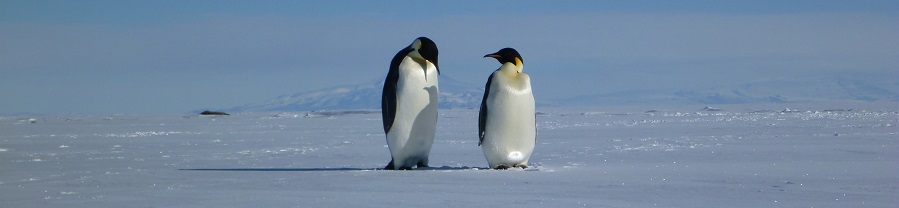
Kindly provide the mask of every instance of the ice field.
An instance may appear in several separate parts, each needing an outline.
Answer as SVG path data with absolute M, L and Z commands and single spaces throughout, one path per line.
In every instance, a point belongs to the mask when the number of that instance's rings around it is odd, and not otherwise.
M 700 106 L 644 106 L 605 108 L 538 108 L 538 139 L 529 170 L 486 170 L 486 161 L 477 143 L 477 109 L 440 109 L 437 134 L 430 158 L 432 167 L 408 171 L 379 171 L 390 160 L 378 111 L 285 112 L 281 113 L 242 113 L 226 116 L 163 115 L 147 116 L 120 115 L 102 116 L 0 116 L 0 207 L 897 207 L 899 200 L 899 107 L 896 103 L 850 103 L 837 106 L 824 104 L 795 105 L 791 104 Z

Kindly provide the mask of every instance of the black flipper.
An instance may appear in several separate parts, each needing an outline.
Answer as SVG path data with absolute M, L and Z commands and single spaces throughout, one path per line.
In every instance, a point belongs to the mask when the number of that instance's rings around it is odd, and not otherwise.
M 382 93 L 382 104 L 381 102 L 383 126 L 385 134 L 388 133 L 394 121 L 396 113 L 397 96 L 396 93 L 399 76 L 399 70 L 398 68 L 404 57 L 413 50 L 411 47 L 407 47 L 398 52 L 392 60 L 390 66 L 384 85 Z
M 487 103 L 486 105 L 487 99 L 490 91 L 490 87 L 494 76 L 495 72 L 489 76 L 484 90 L 484 95 L 481 104 L 479 114 L 479 131 L 478 133 L 479 137 L 479 141 L 478 146 L 480 146 L 483 142 L 485 134 L 487 115 Z
M 389 132 L 394 122 L 396 113 L 397 97 L 396 93 L 398 78 L 399 80 L 399 65 L 407 54 L 413 50 L 411 47 L 406 47 L 396 54 L 391 61 L 390 67 L 385 81 L 382 93 L 382 100 L 381 104 L 382 112 L 382 121 L 385 134 Z M 384 169 L 393 170 L 395 169 L 393 158 Z

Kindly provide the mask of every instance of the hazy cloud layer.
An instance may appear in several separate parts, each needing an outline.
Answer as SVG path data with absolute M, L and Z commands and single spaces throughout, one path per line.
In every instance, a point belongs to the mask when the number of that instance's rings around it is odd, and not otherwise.
M 899 75 L 899 28 L 897 15 L 889 12 L 864 12 L 849 6 L 846 12 L 830 8 L 813 11 L 761 12 L 706 9 L 699 11 L 672 6 L 675 12 L 659 9 L 625 9 L 592 11 L 564 6 L 496 12 L 481 8 L 468 10 L 456 4 L 436 15 L 417 17 L 421 11 L 403 15 L 404 7 L 381 11 L 376 8 L 371 10 L 355 8 L 359 12 L 303 13 L 301 7 L 273 8 L 245 11 L 218 8 L 206 9 L 155 9 L 162 13 L 139 13 L 133 17 L 108 11 L 99 17 L 82 14 L 67 14 L 51 20 L 15 14 L 0 17 L 0 74 L 1 113 L 124 113 L 132 110 L 145 113 L 178 113 L 200 108 L 227 107 L 256 102 L 280 95 L 366 81 L 385 75 L 390 58 L 415 37 L 428 35 L 438 43 L 443 74 L 479 86 L 498 64 L 481 56 L 504 47 L 516 47 L 524 56 L 527 72 L 532 75 L 537 94 L 551 99 L 625 91 L 712 86 L 790 76 L 809 76 L 823 73 L 878 77 Z

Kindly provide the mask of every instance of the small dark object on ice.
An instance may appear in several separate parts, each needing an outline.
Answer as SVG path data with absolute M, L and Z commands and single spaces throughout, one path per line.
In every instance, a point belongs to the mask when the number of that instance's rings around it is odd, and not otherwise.
M 223 112 L 217 111 L 210 111 L 206 110 L 208 111 L 204 111 L 199 114 L 202 115 L 217 115 L 226 116 L 231 115 Z

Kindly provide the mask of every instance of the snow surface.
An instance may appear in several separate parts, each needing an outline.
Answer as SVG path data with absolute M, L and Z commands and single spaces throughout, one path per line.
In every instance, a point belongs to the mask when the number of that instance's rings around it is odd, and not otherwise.
M 82 116 L 0 117 L 0 207 L 394 207 L 484 207 L 503 206 L 526 207 L 896 207 L 899 203 L 899 109 L 895 103 L 866 103 L 841 106 L 773 104 L 712 106 L 713 111 L 702 110 L 704 106 L 637 106 L 626 108 L 542 108 L 538 115 L 538 142 L 529 170 L 485 170 L 486 162 L 477 143 L 477 109 L 440 110 L 437 135 L 431 157 L 432 168 L 404 171 L 377 170 L 390 161 L 378 111 L 357 111 L 266 113 L 243 113 L 230 116 Z

